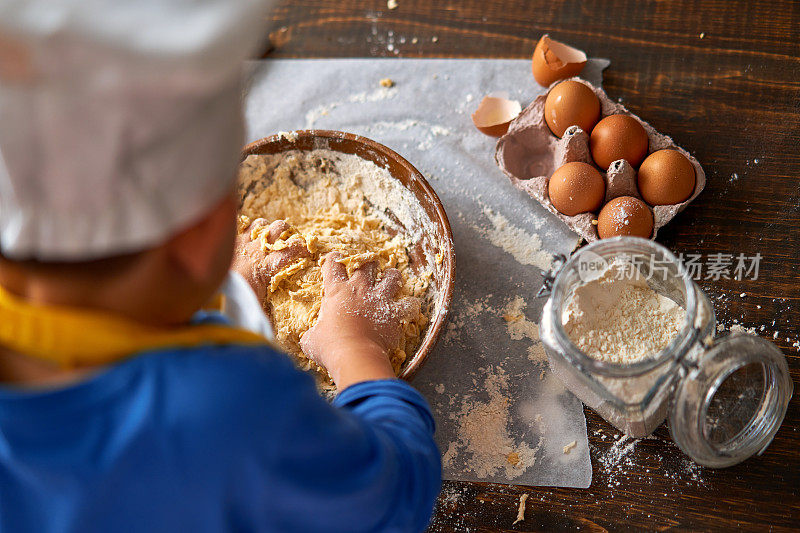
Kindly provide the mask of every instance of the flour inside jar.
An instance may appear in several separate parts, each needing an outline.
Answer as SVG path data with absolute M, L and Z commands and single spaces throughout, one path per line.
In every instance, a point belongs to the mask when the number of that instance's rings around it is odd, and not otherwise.
M 686 312 L 674 301 L 653 290 L 648 284 L 645 276 L 631 269 L 631 265 L 623 261 L 614 261 L 597 277 L 577 285 L 567 297 L 567 302 L 562 314 L 562 324 L 569 338 L 582 352 L 595 359 L 614 364 L 631 364 L 653 357 L 666 347 L 680 333 Z

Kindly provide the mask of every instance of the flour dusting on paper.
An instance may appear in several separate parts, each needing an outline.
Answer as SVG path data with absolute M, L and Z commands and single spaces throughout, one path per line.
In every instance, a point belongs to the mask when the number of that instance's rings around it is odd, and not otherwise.
M 486 313 L 497 315 L 497 311 L 493 308 L 489 306 L 487 302 L 492 295 L 490 294 L 478 300 L 454 308 L 445 333 L 444 340 L 445 344 L 451 344 L 459 340 L 459 338 L 465 331 L 465 327 L 467 323 L 473 321 L 480 315 Z
M 528 347 L 528 359 L 533 362 L 545 362 L 546 356 L 542 343 L 539 336 L 539 327 L 535 322 L 528 320 L 523 311 L 527 306 L 525 300 L 518 295 L 503 308 L 503 318 L 506 322 L 506 325 L 509 336 L 514 340 L 529 340 L 530 344 Z
M 354 94 L 348 97 L 348 103 L 357 103 L 376 102 L 396 97 L 398 90 L 391 79 L 386 78 L 381 81 L 381 87 L 370 92 L 363 92 Z
M 306 112 L 305 117 L 305 129 L 313 129 L 317 121 L 323 117 L 329 116 L 332 111 L 347 103 L 356 104 L 381 101 L 394 98 L 397 94 L 398 90 L 395 86 L 382 86 L 370 92 L 361 92 L 350 95 L 345 101 L 337 101 L 319 105 Z
M 542 241 L 540 235 L 533 233 L 529 234 L 524 230 L 515 226 L 503 215 L 484 205 L 481 210 L 492 226 L 488 228 L 474 227 L 474 229 L 495 246 L 502 249 L 513 256 L 515 260 L 521 264 L 535 266 L 544 271 L 549 271 L 552 265 L 553 255 L 542 249 Z
M 370 134 L 374 134 L 389 130 L 406 131 L 413 128 L 421 133 L 415 137 L 420 141 L 416 146 L 417 150 L 426 151 L 434 147 L 439 137 L 448 136 L 452 135 L 453 131 L 439 124 L 432 124 L 425 121 L 410 119 L 405 119 L 400 121 L 378 121 L 366 127 Z
M 479 478 L 485 478 L 497 475 L 499 471 L 503 471 L 505 478 L 512 481 L 536 463 L 536 455 L 542 445 L 543 437 L 539 437 L 539 442 L 533 448 L 524 441 L 516 441 L 509 435 L 509 406 L 510 408 L 508 377 L 503 369 L 498 367 L 485 368 L 486 375 L 483 385 L 488 394 L 488 402 L 479 401 L 468 398 L 464 399 L 460 411 L 450 414 L 451 419 L 456 420 L 458 429 L 458 441 L 450 444 L 443 460 L 446 465 L 450 465 L 458 450 L 463 449 L 467 451 L 465 466 Z
M 500 364 L 478 369 L 472 382 L 476 390 L 485 390 L 488 395 L 488 401 L 477 401 L 471 393 L 464 396 L 459 411 L 454 407 L 448 417 L 455 422 L 457 435 L 455 441 L 450 442 L 443 456 L 445 466 L 452 466 L 456 459 L 463 461 L 463 467 L 471 471 L 480 479 L 501 475 L 510 480 L 518 477 L 535 464 L 536 455 L 543 443 L 544 437 L 540 436 L 537 444 L 533 447 L 524 441 L 515 441 L 511 433 L 514 423 L 511 413 L 512 402 L 509 381 L 511 377 Z M 509 340 L 528 341 L 528 360 L 537 363 L 544 363 L 543 351 L 538 333 L 538 326 L 527 318 L 524 311 L 528 305 L 521 296 L 516 296 L 500 306 L 489 304 L 494 295 L 488 294 L 481 298 L 458 306 L 448 325 L 444 340 L 445 344 L 461 344 L 463 335 L 470 335 L 475 323 L 493 321 L 504 323 Z M 450 405 L 454 404 L 456 398 L 451 398 Z

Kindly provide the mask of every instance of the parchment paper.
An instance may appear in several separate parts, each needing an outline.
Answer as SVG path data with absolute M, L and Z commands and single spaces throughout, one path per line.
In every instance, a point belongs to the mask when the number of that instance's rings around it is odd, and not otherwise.
M 538 321 L 544 301 L 534 297 L 542 284 L 541 257 L 532 261 L 530 243 L 539 237 L 543 251 L 568 255 L 578 243 L 578 237 L 534 200 L 512 186 L 493 161 L 495 141 L 474 129 L 470 116 L 483 96 L 493 91 L 505 91 L 524 106 L 545 90 L 533 81 L 528 60 L 327 59 L 323 60 L 271 60 L 250 63 L 250 84 L 246 101 L 248 141 L 294 129 L 336 129 L 365 135 L 401 153 L 425 175 L 443 201 L 455 237 L 457 279 L 450 326 L 413 383 L 433 405 L 437 424 L 437 441 L 444 455 L 444 477 L 448 479 L 587 488 L 592 481 L 583 405 L 550 374 L 535 336 L 510 333 L 509 325 Z M 509 406 L 508 435 L 515 445 L 535 451 L 535 463 L 524 468 L 475 469 L 476 456 L 458 435 L 464 406 L 488 404 L 487 376 L 506 376 L 507 386 L 501 391 Z M 524 319 L 507 322 L 501 315 L 518 296 L 525 300 Z M 599 86 L 606 62 L 592 60 L 581 75 Z M 397 86 L 388 89 L 378 85 L 382 78 L 391 78 Z M 566 454 L 563 448 L 574 440 L 576 445 Z M 517 245 L 507 237 L 517 237 Z

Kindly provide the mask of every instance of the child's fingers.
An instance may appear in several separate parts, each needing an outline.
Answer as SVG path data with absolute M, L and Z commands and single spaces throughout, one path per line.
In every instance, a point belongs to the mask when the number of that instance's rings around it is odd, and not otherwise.
M 338 252 L 330 252 L 325 258 L 322 266 L 323 286 L 325 290 L 335 284 L 346 282 L 348 279 L 346 267 L 338 261 L 344 257 Z
M 267 230 L 267 242 L 270 244 L 274 244 L 280 237 L 284 232 L 290 228 L 290 225 L 284 220 L 276 220 L 270 224 Z
M 306 241 L 301 239 L 295 241 L 291 244 L 289 248 L 294 258 L 302 258 L 310 257 L 311 255 L 307 247 Z
M 391 268 L 385 271 L 380 282 L 376 284 L 375 289 L 379 296 L 379 297 L 393 299 L 398 295 L 402 287 L 402 280 L 400 272 L 397 269 Z
M 290 243 L 287 248 L 270 253 L 267 257 L 265 263 L 265 269 L 268 275 L 272 276 L 290 264 L 299 259 L 305 257 L 309 257 L 309 253 L 304 242 L 299 240 Z
M 377 266 L 376 262 L 372 261 L 364 264 L 354 271 L 351 279 L 355 285 L 362 286 L 366 288 L 371 288 L 374 286 L 377 272 Z
M 315 333 L 315 329 L 311 328 L 302 335 L 299 342 L 301 349 L 305 355 L 312 359 L 315 363 L 322 365 L 322 363 L 319 358 Z
M 399 317 L 401 320 L 410 318 L 419 314 L 421 307 L 421 299 L 414 297 L 404 297 L 397 304 L 397 308 L 399 313 Z
M 243 235 L 245 235 L 247 241 L 250 241 L 252 235 L 255 230 L 268 226 L 268 221 L 263 218 L 257 218 L 251 222 L 249 226 L 246 230 Z

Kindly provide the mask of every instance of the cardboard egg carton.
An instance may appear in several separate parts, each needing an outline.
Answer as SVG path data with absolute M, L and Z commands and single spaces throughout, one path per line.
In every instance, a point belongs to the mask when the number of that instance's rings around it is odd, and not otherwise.
M 511 122 L 507 133 L 498 140 L 494 157 L 498 165 L 516 187 L 527 193 L 563 221 L 573 230 L 589 242 L 599 239 L 595 222 L 598 213 L 584 213 L 573 216 L 567 216 L 557 211 L 549 199 L 548 190 L 548 181 L 553 172 L 565 163 L 577 161 L 588 163 L 596 167 L 592 158 L 589 145 L 589 132 L 584 132 L 579 126 L 571 126 L 560 139 L 551 132 L 544 118 L 544 109 L 546 94 L 541 94 Z M 674 149 L 685 155 L 695 168 L 696 178 L 694 191 L 688 199 L 678 204 L 649 206 L 654 214 L 654 227 L 651 239 L 655 239 L 658 231 L 688 205 L 704 188 L 706 181 L 703 169 L 697 160 L 669 137 L 659 133 L 650 125 L 621 105 L 612 101 L 603 90 L 582 79 L 575 77 L 570 79 L 583 83 L 592 89 L 599 98 L 601 105 L 601 118 L 615 114 L 629 115 L 642 124 L 649 138 L 648 154 L 666 148 Z M 633 196 L 642 200 L 636 181 L 636 170 L 626 160 L 619 160 L 612 163 L 607 172 L 600 171 L 606 183 L 605 203 L 619 196 Z

